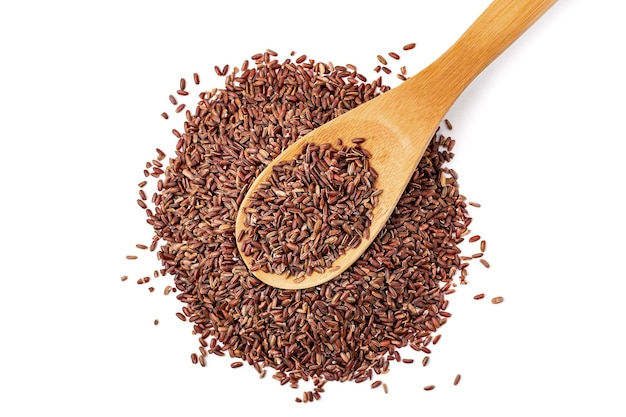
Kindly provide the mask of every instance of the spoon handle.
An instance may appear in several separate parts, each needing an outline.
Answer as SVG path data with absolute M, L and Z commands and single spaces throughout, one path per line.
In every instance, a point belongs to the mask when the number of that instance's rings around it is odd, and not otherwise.
M 434 82 L 430 85 L 439 85 L 443 89 L 451 89 L 448 94 L 444 93 L 437 95 L 445 100 L 439 104 L 445 107 L 441 110 L 446 112 L 452 104 L 469 84 L 494 60 L 503 52 L 558 0 L 494 0 L 453 45 L 443 54 L 423 71 L 431 77 L 440 77 L 441 84 Z
M 386 123 L 396 126 L 397 131 L 407 139 L 406 148 L 419 151 L 413 161 L 416 165 L 435 129 L 463 91 L 483 70 L 507 48 L 546 11 L 558 0 L 494 0 L 450 48 L 423 70 L 400 85 L 379 97 L 376 110 L 385 106 L 391 110 L 384 113 L 368 112 L 368 102 L 356 109 L 368 113 L 366 118 L 383 119 Z M 405 111 L 392 111 L 402 107 Z
M 444 116 L 467 86 L 494 60 L 505 50 L 554 4 L 558 0 L 494 0 L 450 48 L 428 66 L 414 76 L 377 98 L 356 108 L 353 112 L 361 114 L 363 119 L 378 120 L 390 126 L 403 138 L 401 144 L 407 155 L 411 155 L 405 166 L 415 168 L 433 134 Z

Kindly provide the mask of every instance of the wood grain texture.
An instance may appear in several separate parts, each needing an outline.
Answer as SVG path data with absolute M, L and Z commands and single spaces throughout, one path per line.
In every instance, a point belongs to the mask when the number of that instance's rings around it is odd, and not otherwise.
M 378 205 L 374 210 L 369 239 L 364 239 L 360 246 L 347 252 L 333 263 L 333 268 L 323 273 L 315 272 L 298 284 L 290 277 L 257 271 L 253 273 L 265 283 L 279 288 L 292 289 L 313 287 L 334 278 L 352 265 L 368 247 L 386 223 L 408 183 L 432 137 L 446 113 L 474 78 L 505 50 L 554 4 L 557 0 L 495 0 L 488 7 L 453 45 L 429 66 L 397 87 L 317 128 L 297 141 L 286 149 L 264 169 L 251 186 L 241 205 L 236 222 L 236 237 L 244 226 L 244 216 L 242 208 L 249 205 L 248 198 L 260 183 L 266 180 L 275 164 L 295 158 L 307 143 L 336 143 L 337 138 L 342 138 L 346 144 L 353 138 L 360 137 L 367 139 L 361 146 L 373 154 L 369 161 L 379 174 L 375 187 L 383 190 Z M 252 260 L 244 255 L 239 246 L 242 259 L 250 268 Z

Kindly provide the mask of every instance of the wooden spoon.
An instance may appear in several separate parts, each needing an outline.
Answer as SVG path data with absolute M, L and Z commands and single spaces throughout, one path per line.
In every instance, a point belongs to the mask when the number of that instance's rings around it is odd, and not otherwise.
M 426 68 L 400 85 L 319 127 L 296 141 L 286 149 L 263 170 L 252 184 L 240 206 L 236 222 L 236 237 L 246 227 L 244 223 L 245 216 L 243 208 L 249 206 L 249 198 L 261 183 L 267 180 L 274 166 L 282 161 L 290 161 L 300 154 L 306 144 L 336 143 L 339 137 L 348 142 L 353 138 L 366 138 L 361 146 L 371 153 L 370 163 L 378 173 L 375 187 L 383 191 L 379 196 L 379 202 L 373 212 L 369 238 L 364 238 L 359 246 L 338 257 L 328 269 L 321 273 L 314 272 L 299 282 L 285 273 L 281 275 L 255 270 L 254 275 L 265 283 L 279 288 L 294 289 L 313 287 L 334 278 L 353 264 L 367 248 L 384 226 L 404 191 L 430 141 L 448 110 L 473 79 L 508 47 L 550 7 L 554 4 L 557 0 L 494 0 L 460 38 L 442 55 Z M 237 242 L 244 263 L 251 269 L 253 260 L 244 254 L 241 242 Z

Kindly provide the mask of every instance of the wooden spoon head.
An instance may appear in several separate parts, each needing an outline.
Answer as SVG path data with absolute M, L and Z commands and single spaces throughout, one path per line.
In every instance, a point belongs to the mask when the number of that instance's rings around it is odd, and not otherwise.
M 365 142 L 359 145 L 371 154 L 369 161 L 378 174 L 374 187 L 383 191 L 378 197 L 379 201 L 372 211 L 372 217 L 368 238 L 364 236 L 358 247 L 349 249 L 335 260 L 330 267 L 321 272 L 313 272 L 297 279 L 286 272 L 280 275 L 255 269 L 252 257 L 245 255 L 242 240 L 236 239 L 241 257 L 255 276 L 267 284 L 278 288 L 289 289 L 299 289 L 313 287 L 331 280 L 346 270 L 358 259 L 374 240 L 389 218 L 413 173 L 430 138 L 421 147 L 417 155 L 414 142 L 408 142 L 385 124 L 370 118 L 362 119 L 355 109 L 314 130 L 297 141 L 286 149 L 263 170 L 252 184 L 241 204 L 236 221 L 236 237 L 240 236 L 242 230 L 246 229 L 244 208 L 250 206 L 250 197 L 262 182 L 267 182 L 274 166 L 279 163 L 291 161 L 303 152 L 307 144 L 320 145 L 326 143 L 336 146 L 339 137 L 347 145 L 352 145 L 350 141 L 354 138 L 364 138 Z

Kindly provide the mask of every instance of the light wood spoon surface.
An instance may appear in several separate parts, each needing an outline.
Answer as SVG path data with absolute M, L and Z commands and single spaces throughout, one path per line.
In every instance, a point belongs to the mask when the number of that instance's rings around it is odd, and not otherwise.
M 479 74 L 545 12 L 554 4 L 557 0 L 494 0 L 458 40 L 442 55 L 419 73 L 392 89 L 321 126 L 299 139 L 287 148 L 263 170 L 251 185 L 240 207 L 236 221 L 236 237 L 244 227 L 245 214 L 243 209 L 249 205 L 249 198 L 261 183 L 268 180 L 274 166 L 282 161 L 291 161 L 302 152 L 305 145 L 309 143 L 319 144 L 328 143 L 336 145 L 338 137 L 349 143 L 351 138 L 366 138 L 361 146 L 371 153 L 370 163 L 379 174 L 374 187 L 383 191 L 379 196 L 379 202 L 373 212 L 369 238 L 364 238 L 358 247 L 348 250 L 334 261 L 331 268 L 322 273 L 314 272 L 299 283 L 285 273 L 281 275 L 255 270 L 253 274 L 267 284 L 283 289 L 296 289 L 312 287 L 330 280 L 345 271 L 360 257 L 384 226 L 404 191 L 430 141 L 449 109 L 474 78 Z M 240 242 L 238 243 L 240 254 L 247 266 L 251 269 L 253 259 L 244 255 Z

